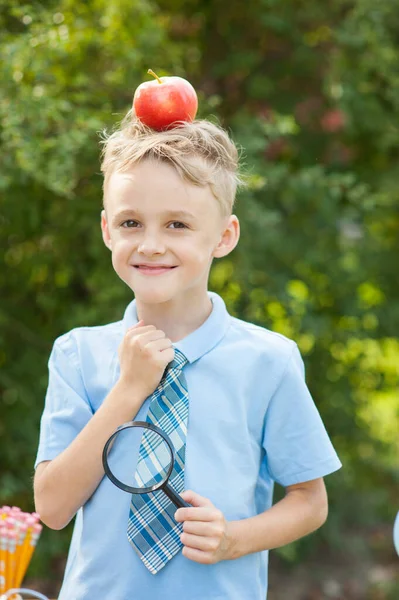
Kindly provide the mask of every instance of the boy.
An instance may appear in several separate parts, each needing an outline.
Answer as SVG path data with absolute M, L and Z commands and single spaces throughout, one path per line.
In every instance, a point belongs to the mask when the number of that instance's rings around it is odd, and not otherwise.
M 341 467 L 304 380 L 303 364 L 296 344 L 283 336 L 229 316 L 221 297 L 206 290 L 212 259 L 229 255 L 239 240 L 239 220 L 231 213 L 238 180 L 236 148 L 223 130 L 203 120 L 163 132 L 151 131 L 128 114 L 121 128 L 106 139 L 102 168 L 104 175 L 104 209 L 100 220 L 104 243 L 111 251 L 114 271 L 133 291 L 136 299 L 129 304 L 121 321 L 103 326 L 75 329 L 56 340 L 49 362 L 49 384 L 43 416 L 34 485 L 36 508 L 45 524 L 60 530 L 77 514 L 60 600 L 142 600 L 183 598 L 187 600 L 262 600 L 266 599 L 268 550 L 291 542 L 319 528 L 327 518 L 327 497 L 322 477 Z M 174 480 L 191 508 L 153 510 L 152 522 L 141 516 L 154 500 L 145 498 L 140 509 L 135 498 L 117 488 L 104 475 L 101 457 L 106 440 L 120 424 L 130 420 L 146 420 L 159 408 L 162 399 L 168 413 L 188 407 L 188 422 L 180 416 L 177 428 L 185 480 Z M 168 389 L 163 376 L 167 367 L 176 374 L 177 405 L 168 404 Z M 273 481 L 285 486 L 286 496 L 272 507 Z M 162 557 L 162 561 L 152 562 L 151 556 Z

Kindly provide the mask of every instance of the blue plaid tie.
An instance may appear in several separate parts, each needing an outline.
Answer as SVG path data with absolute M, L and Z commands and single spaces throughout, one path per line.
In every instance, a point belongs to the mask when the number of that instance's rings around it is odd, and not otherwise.
M 182 524 L 175 521 L 174 516 L 177 508 L 161 490 L 147 494 L 132 494 L 127 534 L 129 541 L 151 573 L 155 574 L 165 566 L 170 559 L 177 554 L 182 547 L 180 536 L 182 532 Z M 186 357 L 179 350 L 175 349 L 175 358 L 169 365 L 165 375 L 151 397 L 147 421 L 159 427 L 170 437 L 176 452 L 176 459 L 172 473 L 169 480 L 175 491 L 179 493 L 184 490 L 185 440 L 186 440 L 189 402 L 186 380 L 182 370 L 187 361 Z M 141 461 L 152 460 L 141 444 L 139 452 L 137 471 L 139 471 Z

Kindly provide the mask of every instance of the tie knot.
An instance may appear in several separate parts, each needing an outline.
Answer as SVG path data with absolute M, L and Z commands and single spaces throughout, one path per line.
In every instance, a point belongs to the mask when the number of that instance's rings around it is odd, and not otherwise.
M 168 370 L 174 369 L 178 369 L 180 370 L 187 364 L 188 360 L 184 354 L 179 350 L 175 348 L 175 354 L 174 359 L 168 366 Z

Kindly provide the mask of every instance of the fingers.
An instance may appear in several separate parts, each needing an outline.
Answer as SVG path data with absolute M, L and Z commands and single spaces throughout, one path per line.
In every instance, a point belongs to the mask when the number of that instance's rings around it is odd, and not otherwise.
M 204 552 L 204 551 L 185 546 L 184 546 L 182 550 L 182 554 L 188 559 L 201 564 L 212 564 L 217 562 L 217 561 L 212 553 Z
M 153 330 L 155 331 L 150 331 L 146 332 L 141 335 L 139 335 L 137 339 L 139 343 L 143 346 L 148 346 L 153 342 L 162 339 L 167 339 L 170 345 L 171 344 L 170 340 L 166 338 L 166 336 L 164 332 L 160 330 Z
M 126 331 L 125 337 L 128 339 L 133 339 L 139 337 L 141 338 L 146 335 L 150 335 L 155 332 L 162 333 L 161 330 L 157 330 L 155 326 L 151 325 L 143 325 L 139 327 L 137 326 L 130 328 Z
M 164 369 L 171 362 L 173 361 L 174 357 L 174 348 L 172 347 L 173 348 L 169 348 L 160 351 L 160 355 L 162 358 L 162 364 L 164 365 Z
M 166 334 L 161 330 L 156 329 L 156 327 L 152 325 L 145 326 L 142 320 L 138 323 L 128 329 L 125 336 L 126 341 L 132 340 L 139 344 L 142 347 L 146 347 L 150 349 L 163 352 L 169 348 L 172 348 L 172 343 L 170 339 L 166 338 Z M 174 351 L 171 355 L 170 362 L 174 357 Z
M 204 522 L 192 521 L 185 521 L 183 524 L 183 532 L 189 534 L 197 536 L 211 536 L 218 532 L 214 527 L 212 522 L 208 522 L 202 521 Z
M 192 507 L 178 509 L 175 514 L 175 519 L 178 521 L 211 521 L 218 518 L 221 518 L 222 514 L 218 509 L 216 509 L 210 500 L 190 490 L 187 490 L 181 493 L 182 498 L 187 502 L 192 505 Z
M 185 490 L 181 495 L 185 501 L 189 503 L 193 506 L 199 507 L 204 506 L 213 506 L 212 502 L 207 498 L 202 496 L 199 494 L 191 490 Z
M 180 522 L 191 521 L 204 521 L 206 522 L 216 520 L 222 518 L 222 514 L 219 510 L 212 506 L 213 507 L 195 507 L 181 508 L 176 511 L 175 516 L 176 521 Z
M 126 330 L 126 333 L 137 329 L 138 328 L 142 328 L 144 326 L 144 322 L 142 319 L 135 324 L 130 327 Z
M 167 346 L 165 347 L 171 347 L 172 343 L 170 339 L 165 337 L 167 336 L 163 331 L 159 330 L 152 326 L 145 326 L 139 329 L 132 330 L 127 334 L 125 339 L 125 343 L 131 343 L 137 345 L 142 348 L 153 348 L 153 343 L 159 340 L 166 340 Z M 161 344 L 163 350 L 165 346 Z
M 120 379 L 126 385 L 133 385 L 141 397 L 145 398 L 154 391 L 161 380 L 166 367 L 174 358 L 174 349 L 171 340 L 167 338 L 165 332 L 156 328 L 154 325 L 145 325 L 143 321 L 139 321 L 138 323 L 128 329 L 125 334 L 118 349 L 118 353 L 120 364 Z
M 171 348 L 173 349 L 172 344 L 172 343 L 169 339 L 164 337 L 160 339 L 152 341 L 147 344 L 147 347 L 157 351 L 162 351 Z
M 181 541 L 183 545 L 188 547 L 194 549 L 200 550 L 204 552 L 214 552 L 218 549 L 220 542 L 218 538 L 209 537 L 205 536 L 200 536 L 184 533 L 180 537 Z
M 210 500 L 197 494 L 191 490 L 187 490 L 180 495 L 194 506 L 190 507 L 186 507 L 178 509 L 175 514 L 176 521 L 183 522 L 183 531 L 180 537 L 183 547 L 183 555 L 187 558 L 193 561 L 204 564 L 213 564 L 227 558 L 229 549 L 228 543 L 227 532 L 228 524 L 222 512 L 214 506 Z

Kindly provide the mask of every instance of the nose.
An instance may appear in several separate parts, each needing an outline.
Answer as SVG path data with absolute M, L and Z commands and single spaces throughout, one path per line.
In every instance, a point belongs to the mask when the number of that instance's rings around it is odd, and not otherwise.
M 157 255 L 164 254 L 165 250 L 165 247 L 160 235 L 152 232 L 147 231 L 143 236 L 139 243 L 138 248 L 138 253 L 147 256 L 152 256 Z

